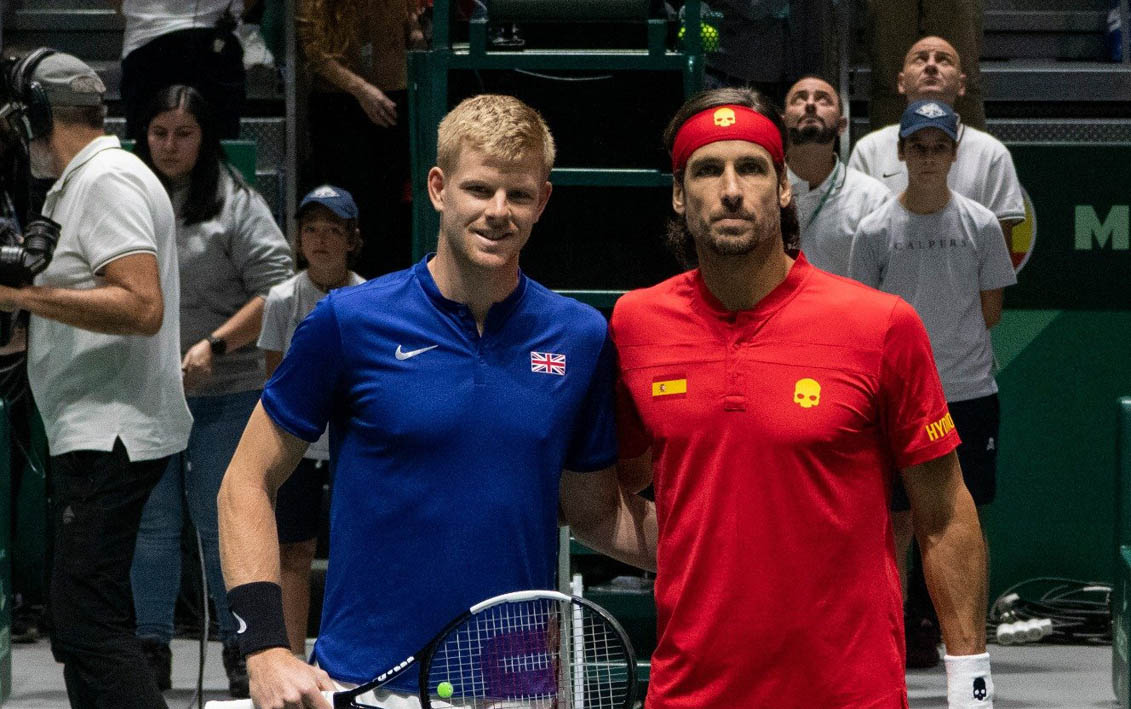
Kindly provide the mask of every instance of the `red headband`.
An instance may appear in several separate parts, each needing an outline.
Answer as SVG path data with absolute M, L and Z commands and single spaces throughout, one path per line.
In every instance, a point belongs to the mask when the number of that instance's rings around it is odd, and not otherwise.
M 728 104 L 709 108 L 689 118 L 680 128 L 675 139 L 672 154 L 673 173 L 682 170 L 695 150 L 710 143 L 728 140 L 744 140 L 761 146 L 769 152 L 774 164 L 780 166 L 784 161 L 784 156 L 781 135 L 776 125 L 768 118 L 746 106 Z

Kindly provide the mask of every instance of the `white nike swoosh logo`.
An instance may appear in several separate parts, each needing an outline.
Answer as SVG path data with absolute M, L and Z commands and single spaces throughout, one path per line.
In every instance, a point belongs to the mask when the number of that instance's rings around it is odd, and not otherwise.
M 238 621 L 239 625 L 237 630 L 237 634 L 241 634 L 245 633 L 248 627 L 246 621 L 237 614 L 233 612 L 232 614 L 234 618 Z
M 434 345 L 410 351 L 403 351 L 402 347 L 399 344 L 395 353 L 396 360 L 406 360 L 428 351 L 436 348 L 439 345 Z

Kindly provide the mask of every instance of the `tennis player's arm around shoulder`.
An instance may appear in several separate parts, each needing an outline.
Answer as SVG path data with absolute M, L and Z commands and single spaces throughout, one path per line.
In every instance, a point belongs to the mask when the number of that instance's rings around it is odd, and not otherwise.
M 943 456 L 902 470 L 902 477 L 911 505 L 916 534 L 922 553 L 924 572 L 930 594 L 939 618 L 948 655 L 971 655 L 985 652 L 986 554 L 976 508 L 964 483 L 956 453 L 952 451 Z
M 575 537 L 587 546 L 626 563 L 645 569 L 655 570 L 658 530 L 654 503 L 622 487 L 618 480 L 616 467 L 610 467 L 597 472 L 581 473 L 563 470 L 560 488 L 560 509 L 563 520 L 569 525 Z

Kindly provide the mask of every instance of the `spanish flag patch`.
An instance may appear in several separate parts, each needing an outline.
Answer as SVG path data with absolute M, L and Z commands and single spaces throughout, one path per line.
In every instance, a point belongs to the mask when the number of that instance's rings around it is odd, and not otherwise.
M 652 383 L 652 397 L 677 396 L 685 396 L 687 392 L 687 380 L 685 376 L 672 376 L 656 377 Z

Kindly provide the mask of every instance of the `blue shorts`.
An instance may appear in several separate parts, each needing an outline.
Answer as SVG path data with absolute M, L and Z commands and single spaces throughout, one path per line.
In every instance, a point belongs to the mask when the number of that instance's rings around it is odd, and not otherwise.
M 317 538 L 320 520 L 323 508 L 323 489 L 331 483 L 329 462 L 303 458 L 290 476 L 277 491 L 275 509 L 279 543 L 286 544 L 308 541 Z
M 1000 405 L 998 395 L 994 394 L 985 397 L 947 403 L 956 429 L 962 441 L 956 451 L 961 465 L 964 481 L 973 498 L 975 505 L 980 507 L 992 503 L 996 495 L 996 464 L 1000 418 Z M 901 477 L 897 472 L 895 476 L 891 509 L 895 511 L 906 511 L 911 508 Z

